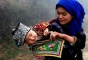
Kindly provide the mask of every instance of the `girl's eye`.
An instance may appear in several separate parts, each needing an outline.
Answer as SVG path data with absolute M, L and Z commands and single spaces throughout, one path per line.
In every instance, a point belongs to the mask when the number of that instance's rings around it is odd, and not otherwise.
M 31 32 L 29 35 L 30 36 L 32 36 Z
M 66 13 L 62 13 L 63 16 L 66 16 Z
M 60 15 L 60 14 L 64 16 L 68 15 L 67 14 L 66 12 L 61 12 L 61 13 L 57 11 L 57 14 Z
M 60 15 L 60 14 L 57 10 L 57 14 Z

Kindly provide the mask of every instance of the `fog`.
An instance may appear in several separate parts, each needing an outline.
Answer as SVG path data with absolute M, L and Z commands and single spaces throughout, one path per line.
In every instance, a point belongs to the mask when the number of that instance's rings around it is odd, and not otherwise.
M 49 20 L 54 18 L 56 17 L 55 14 L 56 14 L 55 9 L 55 4 L 59 1 L 57 0 L 0 0 L 0 40 L 1 40 L 0 42 L 4 42 L 9 39 L 9 41 L 12 36 L 11 35 L 11 31 L 13 27 L 14 29 L 19 22 L 20 22 L 29 26 L 31 25 L 32 26 L 37 23 L 41 22 L 42 21 L 49 21 Z M 86 0 L 87 1 L 83 0 L 78 0 L 83 6 L 85 8 L 86 14 L 84 21 L 83 28 L 85 28 L 85 30 L 88 34 L 88 27 L 87 29 L 88 20 L 87 22 L 88 18 L 88 11 L 87 13 L 88 9 L 87 7 L 88 5 L 87 3 L 88 1 Z

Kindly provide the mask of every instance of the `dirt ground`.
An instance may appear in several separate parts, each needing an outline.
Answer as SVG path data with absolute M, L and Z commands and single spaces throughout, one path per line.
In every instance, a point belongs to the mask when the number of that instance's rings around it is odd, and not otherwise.
M 9 59 L 12 60 L 38 60 L 34 58 L 33 55 L 28 55 L 24 54 L 20 54 L 15 58 Z
M 83 56 L 84 60 L 88 60 L 88 41 L 86 41 L 86 45 L 84 49 L 83 50 Z
M 15 58 L 10 59 L 13 60 L 38 60 L 34 58 L 32 54 L 20 54 Z M 82 50 L 83 52 L 83 56 L 84 60 L 88 60 L 88 41 L 86 41 L 86 45 L 84 49 Z

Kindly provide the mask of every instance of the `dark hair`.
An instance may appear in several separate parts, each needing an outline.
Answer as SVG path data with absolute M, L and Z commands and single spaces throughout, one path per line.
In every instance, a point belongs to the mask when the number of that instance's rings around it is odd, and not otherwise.
M 59 7 L 65 8 L 59 4 L 57 4 L 56 7 L 56 9 Z

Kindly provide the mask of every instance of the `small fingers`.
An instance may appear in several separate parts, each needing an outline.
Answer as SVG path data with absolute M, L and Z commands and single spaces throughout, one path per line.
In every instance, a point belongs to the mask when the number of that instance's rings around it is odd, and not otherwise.
M 51 34 L 50 37 L 50 39 L 51 41 L 56 39 L 56 35 L 55 34 Z
M 47 29 L 46 29 L 43 34 L 45 35 L 43 36 L 47 36 L 49 34 L 49 30 Z

